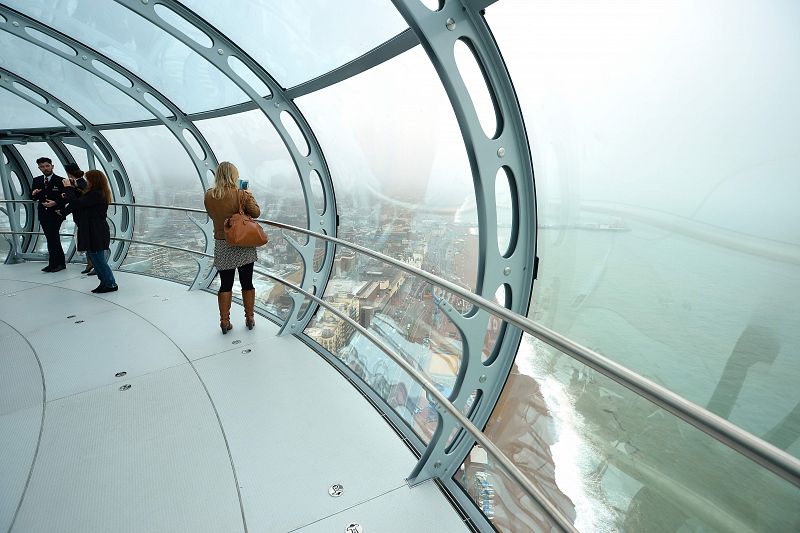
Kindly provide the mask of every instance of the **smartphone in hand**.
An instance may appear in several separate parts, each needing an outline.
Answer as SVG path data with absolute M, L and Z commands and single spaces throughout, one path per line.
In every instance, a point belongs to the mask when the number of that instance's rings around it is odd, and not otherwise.
M 247 190 L 249 185 L 249 180 L 244 178 L 240 178 L 239 181 L 239 188 L 243 190 Z

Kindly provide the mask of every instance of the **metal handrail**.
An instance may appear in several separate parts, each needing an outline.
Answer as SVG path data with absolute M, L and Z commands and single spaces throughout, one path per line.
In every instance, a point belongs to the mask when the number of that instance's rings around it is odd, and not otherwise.
M 444 407 L 475 439 L 489 454 L 493 456 L 510 477 L 520 484 L 532 499 L 545 511 L 549 518 L 565 531 L 572 533 L 580 533 L 571 522 L 546 495 L 527 478 L 511 460 L 444 396 L 428 379 L 401 356 L 395 353 L 377 337 L 351 318 L 320 298 L 285 280 L 261 269 L 254 267 L 254 271 L 302 294 L 320 305 L 352 326 L 388 356 L 404 370 Z M 181 247 L 147 241 L 112 237 L 113 240 L 159 247 L 213 258 L 213 255 Z M 37 232 L 22 232 L 0 231 L 0 234 L 41 234 Z
M 346 247 L 392 265 L 408 273 L 424 279 L 433 285 L 454 294 L 515 326 L 653 403 L 796 486 L 800 487 L 800 460 L 755 436 L 723 418 L 687 400 L 679 395 L 586 347 L 542 325 L 470 292 L 455 284 L 420 269 L 359 245 L 303 228 L 264 219 L 255 220 L 282 229 L 301 233 Z M 113 204 L 122 206 L 173 210 L 206 214 L 206 210 L 146 204 Z M 30 200 L 19 200 L 14 202 L 30 202 Z

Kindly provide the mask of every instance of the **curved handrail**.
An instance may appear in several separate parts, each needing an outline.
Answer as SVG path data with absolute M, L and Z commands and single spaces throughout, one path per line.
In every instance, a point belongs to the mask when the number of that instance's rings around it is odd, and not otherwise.
M 270 273 L 255 267 L 253 271 L 267 277 L 295 291 L 314 301 L 353 327 L 374 344 L 404 370 L 446 409 L 464 429 L 468 431 L 483 448 L 496 459 L 503 468 L 528 494 L 548 514 L 549 518 L 565 531 L 572 533 L 580 533 L 571 522 L 519 469 L 493 442 L 452 404 L 428 379 L 401 356 L 395 353 L 377 337 L 351 318 L 323 300 L 299 287 Z M 112 239 L 131 243 L 154 246 L 212 258 L 211 254 L 176 246 L 147 241 L 112 237 Z M 0 231 L 0 234 L 40 234 L 37 232 L 22 232 Z
M 796 486 L 800 487 L 800 460 L 755 436 L 725 419 L 687 400 L 681 396 L 586 347 L 542 325 L 470 292 L 451 282 L 385 255 L 356 244 L 306 229 L 265 219 L 255 219 L 259 222 L 282 229 L 301 233 L 346 247 L 390 264 L 408 273 L 424 279 L 436 287 L 452 293 L 519 328 L 653 403 Z M 208 215 L 204 209 L 184 208 L 146 204 L 128 204 L 112 203 L 111 205 L 184 211 Z M 6 200 L 6 202 L 32 202 L 29 200 Z

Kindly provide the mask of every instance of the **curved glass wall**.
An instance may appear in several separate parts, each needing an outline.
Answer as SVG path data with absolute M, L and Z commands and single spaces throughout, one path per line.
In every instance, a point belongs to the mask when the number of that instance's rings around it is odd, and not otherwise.
M 11 0 L 5 4 L 76 39 L 134 72 L 164 94 L 186 113 L 191 113 L 224 107 L 250 100 L 242 91 L 216 68 L 175 38 L 126 8 L 114 2 L 105 2 L 100 10 L 95 3 L 75 2 L 61 2 L 54 4 L 45 0 Z M 103 122 L 123 122 L 133 119 L 121 116 L 105 118 Z
M 14 55 L 4 54 L 0 66 L 29 81 L 62 101 L 67 102 L 93 123 L 122 122 L 154 118 L 150 112 L 113 86 L 104 80 L 50 52 L 19 37 L 0 30 L 0 49 L 15 51 Z
M 536 170 L 540 245 L 540 269 L 530 317 L 604 354 L 800 457 L 800 420 L 797 416 L 800 337 L 797 327 L 800 315 L 794 296 L 800 293 L 800 217 L 793 205 L 800 162 L 795 146 L 800 134 L 800 106 L 795 94 L 800 78 L 789 50 L 798 50 L 796 5 L 786 1 L 764 11 L 746 2 L 699 6 L 689 2 L 636 4 L 620 3 L 589 9 L 581 2 L 533 5 L 522 1 L 497 2 L 486 13 L 508 65 L 527 121 Z M 531 22 L 531 30 L 523 35 L 518 30 L 520 16 Z M 745 44 L 731 28 L 746 28 L 749 36 Z
M 202 184 L 185 150 L 165 126 L 154 126 L 145 128 L 112 130 L 105 131 L 105 136 L 124 164 L 130 180 L 136 203 L 203 209 Z M 205 216 L 188 214 L 178 211 L 136 208 L 133 239 L 165 244 L 201 251 L 205 250 L 205 236 L 191 218 L 201 223 L 205 222 Z M 184 252 L 132 243 L 121 269 L 177 280 L 183 283 L 191 283 L 197 272 L 197 264 L 193 256 Z
M 798 310 L 793 297 L 800 292 L 800 218 L 791 204 L 797 188 L 800 107 L 794 95 L 800 76 L 793 65 L 800 42 L 795 30 L 798 11 L 786 2 L 764 11 L 751 4 L 617 3 L 589 6 L 582 2 L 536 3 L 513 1 L 491 5 L 486 15 L 510 70 L 526 120 L 536 173 L 540 267 L 529 317 L 656 381 L 797 456 L 800 452 L 798 336 Z M 525 336 L 513 372 L 486 431 L 567 514 L 576 516 L 576 525 L 584 531 L 790 531 L 798 528 L 798 489 L 563 354 Z M 547 526 L 540 513 L 526 512 L 526 496 L 477 448 L 455 477 L 500 531 L 534 531 Z M 730 28 L 747 28 L 747 45 Z M 528 21 L 528 32 L 519 32 L 520 18 Z
M 369 248 L 449 279 L 465 287 L 474 288 L 478 265 L 478 226 L 471 172 L 460 131 L 440 83 L 421 49 L 415 49 L 350 79 L 296 100 L 324 149 L 336 190 L 339 219 L 338 237 Z M 443 392 L 451 393 L 463 351 L 461 335 L 453 323 L 436 307 L 429 284 L 380 261 L 343 249 L 337 251 L 332 278 L 324 297 L 360 317 L 360 322 L 392 345 L 432 379 Z M 423 439 L 429 439 L 436 427 L 435 403 L 430 402 L 421 387 L 375 346 L 333 316 L 320 311 L 304 332 L 345 362 L 402 416 Z
M 800 292 L 800 217 L 793 204 L 798 192 L 800 106 L 797 102 L 800 9 L 788 0 L 761 7 L 744 2 L 614 2 L 596 5 L 577 0 L 536 2 L 501 0 L 486 7 L 486 18 L 507 63 L 525 119 L 536 175 L 539 268 L 528 317 L 642 374 L 794 455 L 800 457 L 799 313 L 793 297 Z M 581 531 L 791 531 L 800 529 L 799 489 L 570 357 L 524 335 L 502 395 L 484 431 Z M 439 76 L 461 76 L 477 112 L 474 130 L 491 139 L 501 120 L 465 39 L 454 48 L 457 69 L 438 74 L 419 45 L 363 73 L 296 99 L 320 144 L 333 180 L 339 237 L 387 255 L 473 291 L 482 269 L 474 181 L 495 187 L 497 250 L 513 248 L 517 225 L 534 217 L 517 211 L 514 187 L 501 167 L 496 176 L 473 177 L 464 139 Z M 262 217 L 310 229 L 323 213 L 306 214 L 304 194 L 320 212 L 325 206 L 320 178 L 312 171 L 309 190 L 303 190 L 291 155 L 260 109 L 223 116 L 221 109 L 248 100 L 218 69 L 167 33 L 114 1 L 100 9 L 86 3 L 11 0 L 5 3 L 87 44 L 140 75 L 186 112 L 212 111 L 196 122 L 218 159 L 236 163 L 262 207 Z M 330 280 L 312 278 L 325 300 L 381 339 L 447 395 L 454 392 L 468 349 L 471 363 L 487 361 L 504 326 L 492 317 L 482 341 L 469 346 L 456 326 L 437 305 L 428 281 L 337 245 Z M 408 28 L 390 2 L 229 2 L 224 10 L 206 0 L 182 1 L 238 44 L 286 88 L 333 70 Z M 335 365 L 345 365 L 411 428 L 399 428 L 409 441 L 428 443 L 434 437 L 442 407 L 394 362 L 348 324 L 321 308 L 304 331 Z M 165 126 L 103 131 L 127 169 L 136 203 L 203 209 L 203 188 L 192 161 Z M 105 124 L 153 118 L 144 108 L 96 76 L 35 45 L 0 30 L 1 66 L 54 93 L 94 123 Z M 442 480 L 462 503 L 469 498 L 498 531 L 541 531 L 554 525 L 481 447 L 474 447 L 453 477 L 462 453 Z M 206 216 L 137 207 L 134 238 L 204 251 Z M 192 254 L 133 244 L 121 268 L 191 284 L 199 268 Z M 277 229 L 269 229 L 270 245 L 260 250 L 257 268 L 299 285 L 304 279 L 303 260 Z M 0 90 L 0 130 L 61 126 L 27 103 Z M 282 286 L 256 274 L 259 306 L 284 321 L 293 302 Z M 43 142 L 18 146 L 35 176 L 35 157 L 56 154 Z M 308 266 L 319 272 L 326 252 L 319 242 Z M 468 315 L 471 305 L 447 295 L 456 312 Z M 451 31 L 468 21 L 442 21 L 438 31 Z M 83 149 L 68 147 L 82 166 L 90 163 Z M 467 414 L 483 397 L 475 392 L 461 409 Z M 298 153 L 309 153 L 308 139 L 299 136 Z M 507 286 L 502 284 L 494 300 L 502 304 Z M 163 3 L 155 13 L 174 21 Z

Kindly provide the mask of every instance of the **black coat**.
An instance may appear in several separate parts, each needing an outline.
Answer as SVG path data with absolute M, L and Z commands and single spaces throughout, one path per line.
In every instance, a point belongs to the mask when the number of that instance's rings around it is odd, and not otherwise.
M 64 178 L 52 174 L 46 186 L 43 175 L 38 176 L 33 179 L 31 189 L 34 190 L 39 189 L 38 194 L 32 194 L 32 199 L 38 201 L 38 211 L 39 219 L 46 221 L 50 220 L 60 222 L 65 218 L 57 213 L 56 210 L 61 210 L 63 216 L 63 208 L 66 200 L 61 196 L 65 189 L 62 182 Z M 57 205 L 49 209 L 41 204 L 46 200 L 54 200 Z
M 74 213 L 78 215 L 76 223 L 78 229 L 77 238 L 77 251 L 100 251 L 110 249 L 110 231 L 106 220 L 108 205 L 101 190 L 93 190 L 81 195 L 72 187 L 67 187 L 66 192 L 67 206 L 62 210 L 62 214 Z

